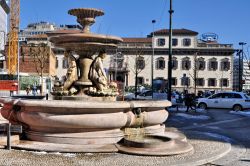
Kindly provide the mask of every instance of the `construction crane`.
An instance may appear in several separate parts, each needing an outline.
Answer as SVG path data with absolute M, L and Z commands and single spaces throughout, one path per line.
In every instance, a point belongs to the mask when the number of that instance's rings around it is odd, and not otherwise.
M 7 55 L 8 63 L 8 74 L 13 76 L 14 75 L 19 72 L 17 71 L 18 61 L 19 44 L 18 39 L 19 27 L 20 19 L 20 0 L 11 0 L 10 3 L 10 18 L 9 25 L 8 48 L 8 57 Z

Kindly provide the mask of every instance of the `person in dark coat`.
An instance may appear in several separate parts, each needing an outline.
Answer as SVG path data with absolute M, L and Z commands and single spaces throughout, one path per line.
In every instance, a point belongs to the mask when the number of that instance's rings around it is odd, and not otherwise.
M 194 108 L 195 110 L 195 100 L 194 102 L 195 98 L 195 95 L 193 94 L 187 94 L 186 93 L 185 98 L 184 102 L 185 100 L 185 105 L 187 108 L 186 112 L 190 111 L 189 110 L 190 107 L 192 111 Z

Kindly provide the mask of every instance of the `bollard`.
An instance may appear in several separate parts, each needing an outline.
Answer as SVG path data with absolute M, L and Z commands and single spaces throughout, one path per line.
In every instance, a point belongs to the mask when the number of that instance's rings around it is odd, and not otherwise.
M 7 150 L 11 150 L 11 124 L 9 123 L 8 122 L 6 127 L 7 129 Z

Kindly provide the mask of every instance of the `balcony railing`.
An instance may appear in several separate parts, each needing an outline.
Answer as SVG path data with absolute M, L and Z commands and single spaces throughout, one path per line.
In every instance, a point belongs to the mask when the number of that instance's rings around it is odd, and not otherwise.
M 110 71 L 129 71 L 128 64 L 124 64 L 121 66 L 116 66 L 116 64 L 111 64 L 109 68 Z
M 203 43 L 199 43 L 198 42 L 197 47 L 210 48 L 233 48 L 233 44 L 211 44 Z
M 117 46 L 120 48 L 152 48 L 152 44 L 151 43 L 149 44 L 150 43 L 140 44 L 136 44 L 134 43 L 130 44 L 124 43 L 122 43 Z

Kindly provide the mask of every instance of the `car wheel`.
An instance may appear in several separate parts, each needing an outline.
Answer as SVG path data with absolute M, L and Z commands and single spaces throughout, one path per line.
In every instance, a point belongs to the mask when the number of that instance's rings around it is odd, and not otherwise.
M 207 108 L 207 104 L 203 103 L 200 103 L 198 106 L 198 108 L 205 109 Z
M 238 104 L 237 104 L 233 106 L 233 111 L 237 111 L 235 112 L 239 111 L 242 111 L 242 106 Z

